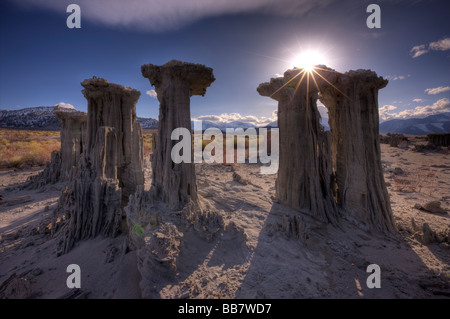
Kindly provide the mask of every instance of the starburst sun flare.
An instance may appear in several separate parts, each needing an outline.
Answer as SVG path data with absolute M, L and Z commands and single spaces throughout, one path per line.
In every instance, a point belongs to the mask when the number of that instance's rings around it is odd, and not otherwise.
M 309 50 L 301 53 L 294 57 L 295 58 L 292 60 L 292 64 L 293 62 L 295 68 L 302 68 L 309 72 L 313 70 L 315 65 L 322 64 L 326 64 L 326 60 L 324 56 L 320 52 L 311 50 Z

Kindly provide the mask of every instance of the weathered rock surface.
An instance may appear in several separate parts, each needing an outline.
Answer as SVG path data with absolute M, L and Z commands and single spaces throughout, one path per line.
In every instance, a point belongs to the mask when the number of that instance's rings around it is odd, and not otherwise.
M 25 299 L 32 298 L 35 293 L 32 288 L 30 279 L 24 274 L 18 275 L 14 273 L 0 284 L 0 299 Z
M 117 177 L 124 192 L 124 196 L 134 193 L 136 185 L 142 185 L 144 182 L 143 167 L 143 152 L 142 131 L 140 124 L 136 123 L 136 103 L 140 96 L 139 91 L 116 84 L 112 84 L 102 78 L 85 79 L 82 84 L 85 89 L 82 91 L 85 97 L 88 101 L 88 118 L 86 144 L 86 153 L 91 156 L 95 153 L 97 133 L 98 128 L 102 126 L 115 128 L 117 136 L 116 143 L 117 170 Z M 114 155 L 107 154 L 106 157 Z
M 173 60 L 161 66 L 149 64 L 141 66 L 142 75 L 149 79 L 150 83 L 155 86 L 157 97 L 160 103 L 158 132 L 153 137 L 151 161 L 152 161 L 152 183 L 150 191 L 145 191 L 143 186 L 139 186 L 134 194 L 130 196 L 129 204 L 125 208 L 129 231 L 127 247 L 131 249 L 136 249 L 138 258 L 138 268 L 142 279 L 140 283 L 143 298 L 153 298 L 158 296 L 155 286 L 161 279 L 170 278 L 177 273 L 177 261 L 182 245 L 183 231 L 179 228 L 186 229 L 193 228 L 208 241 L 212 239 L 215 233 L 223 227 L 223 221 L 215 212 L 202 208 L 198 197 L 192 146 L 190 163 L 175 163 L 171 157 L 172 147 L 179 141 L 173 141 L 171 137 L 173 131 L 180 128 L 191 135 L 190 96 L 195 95 L 204 95 L 208 86 L 214 81 L 213 70 L 202 65 L 182 62 Z
M 284 77 L 274 78 L 269 82 L 260 84 L 257 90 L 262 96 L 268 96 L 278 101 L 278 120 L 280 145 L 279 150 L 279 168 L 276 183 L 276 195 L 280 202 L 295 209 L 310 211 L 313 216 L 324 221 L 335 221 L 337 213 L 331 186 L 332 180 L 331 159 L 329 139 L 328 135 L 320 124 L 320 116 L 316 102 L 318 98 L 318 89 L 313 86 L 309 74 L 300 69 L 293 69 L 285 72 Z
M 396 133 L 388 133 L 385 135 L 380 135 L 380 143 L 388 144 L 392 147 L 396 147 L 400 145 L 404 142 L 408 142 L 408 138 L 402 134 Z
M 391 231 L 395 230 L 389 198 L 384 179 L 381 164 L 381 155 L 379 137 L 378 90 L 386 86 L 388 82 L 374 72 L 369 70 L 350 71 L 343 74 L 320 65 L 316 72 L 323 81 L 319 81 L 320 93 L 320 100 L 328 109 L 330 127 L 332 139 L 333 166 L 336 173 L 337 191 L 337 201 L 339 206 L 345 210 L 347 219 L 351 219 L 370 227 L 374 227 L 383 231 Z
M 424 223 L 423 226 L 422 244 L 427 245 L 431 243 L 436 241 L 436 235 L 434 231 L 431 228 L 428 223 Z
M 47 162 L 45 167 L 43 171 L 35 176 L 31 177 L 23 187 L 27 189 L 39 189 L 46 186 L 46 185 L 58 183 L 61 179 L 61 168 L 62 164 L 60 151 L 53 151 L 51 154 L 51 158 L 49 162 Z
M 61 123 L 61 177 L 62 180 L 68 180 L 70 176 L 72 168 L 76 166 L 83 152 L 83 146 L 85 142 L 87 123 L 87 114 L 79 111 L 68 111 L 57 106 L 54 111 L 55 115 L 57 116 Z
M 428 139 L 429 142 L 437 146 L 450 146 L 450 133 L 433 133 L 427 135 Z
M 430 201 L 423 205 L 417 204 L 415 204 L 414 208 L 434 213 L 441 214 L 445 214 L 447 213 L 446 210 L 441 207 L 441 202 L 439 201 Z
M 43 172 L 32 178 L 29 185 L 27 187 L 37 189 L 49 184 L 54 184 L 60 182 L 67 182 L 70 178 L 72 170 L 77 164 L 83 151 L 83 145 L 85 142 L 85 135 L 87 119 L 86 113 L 71 109 L 63 108 L 57 106 L 54 108 L 54 112 L 61 124 L 61 130 L 60 134 L 61 146 L 60 151 L 56 151 L 52 152 L 51 159 L 47 164 Z
M 262 96 L 269 96 L 278 101 L 278 122 L 280 133 L 280 163 L 276 186 L 277 196 L 281 203 L 300 210 L 305 209 L 323 221 L 333 221 L 338 215 L 335 203 L 348 219 L 370 228 L 375 228 L 385 231 L 391 231 L 395 229 L 388 195 L 381 166 L 381 154 L 379 142 L 378 117 L 378 90 L 386 86 L 388 82 L 369 70 L 350 71 L 344 74 L 335 71 L 319 64 L 312 72 L 306 72 L 302 69 L 294 69 L 286 71 L 283 78 L 272 79 L 269 83 L 263 83 L 257 89 Z M 328 108 L 331 133 L 325 133 L 319 123 L 320 117 L 316 104 L 319 90 L 321 102 Z
M 152 171 L 153 175 L 152 190 L 157 198 L 159 198 L 172 209 L 180 209 L 190 201 L 197 201 L 197 188 L 193 160 L 189 163 L 173 163 L 171 156 L 172 147 L 177 143 L 171 139 L 172 131 L 177 128 L 184 128 L 191 132 L 190 97 L 194 95 L 204 95 L 208 86 L 215 80 L 212 69 L 199 64 L 187 63 L 173 60 L 161 66 L 150 64 L 141 66 L 142 75 L 147 78 L 155 88 L 160 105 L 158 134 L 156 136 L 156 149 L 152 157 Z M 191 159 L 193 159 L 193 154 L 191 149 Z
M 140 95 L 139 91 L 116 84 L 111 84 L 106 80 L 95 77 L 81 82 L 84 87 L 83 93 L 88 101 L 87 127 L 85 137 L 85 142 L 81 143 L 83 149 L 82 156 L 73 170 L 68 186 L 61 197 L 58 210 L 68 214 L 68 222 L 65 228 L 65 236 L 60 240 L 59 254 L 67 252 L 72 248 L 76 241 L 95 237 L 100 234 L 114 238 L 120 231 L 127 231 L 126 223 L 122 209 L 128 202 L 128 196 L 135 191 L 137 186 L 144 183 L 142 165 L 143 167 L 142 132 L 140 125 L 136 123 L 136 103 Z

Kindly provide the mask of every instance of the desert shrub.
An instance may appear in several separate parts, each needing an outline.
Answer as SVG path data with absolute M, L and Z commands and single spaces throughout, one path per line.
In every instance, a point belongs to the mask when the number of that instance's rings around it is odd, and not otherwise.
M 422 165 L 421 167 L 413 170 L 403 170 L 403 174 L 396 175 L 394 178 L 394 190 L 402 192 L 422 192 L 431 196 L 436 190 L 437 186 L 437 182 L 438 178 L 437 171 L 426 165 Z
M 380 143 L 387 144 L 388 144 L 392 147 L 397 147 L 404 141 L 408 142 L 408 138 L 402 134 L 394 133 L 388 133 L 385 135 L 380 135 Z
M 20 167 L 24 165 L 35 166 L 41 166 L 46 164 L 50 160 L 52 151 L 60 149 L 60 145 L 59 132 L 47 131 L 36 131 L 18 130 L 0 129 L 0 168 L 5 168 Z
M 144 157 L 148 157 L 151 152 L 152 148 L 152 144 L 153 134 L 154 133 L 144 132 L 143 137 L 143 151 Z

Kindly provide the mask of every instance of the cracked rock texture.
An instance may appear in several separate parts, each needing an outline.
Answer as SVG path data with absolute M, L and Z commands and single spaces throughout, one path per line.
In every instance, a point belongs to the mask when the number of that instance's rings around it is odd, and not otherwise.
M 331 166 L 330 141 L 320 122 L 320 116 L 316 102 L 318 98 L 318 89 L 306 81 L 313 81 L 303 76 L 302 70 L 294 69 L 285 72 L 284 77 L 274 78 L 268 82 L 260 84 L 257 90 L 262 96 L 268 96 L 278 101 L 279 150 L 279 168 L 276 183 L 276 195 L 280 202 L 292 208 L 308 212 L 322 221 L 331 222 L 336 221 L 337 212 L 331 188 L 332 175 Z
M 215 80 L 212 69 L 203 65 L 183 62 L 173 60 L 161 66 L 150 64 L 141 66 L 142 75 L 147 78 L 155 88 L 160 105 L 159 114 L 159 124 L 155 151 L 152 156 L 152 170 L 153 174 L 152 189 L 156 197 L 160 199 L 172 209 L 182 209 L 190 200 L 197 202 L 197 189 L 192 148 L 191 149 L 191 163 L 173 163 L 171 156 L 172 147 L 179 141 L 171 139 L 172 130 L 179 128 L 185 128 L 191 135 L 190 96 L 195 95 L 204 95 L 208 86 Z
M 337 191 L 337 201 L 339 206 L 344 209 L 346 218 L 353 220 L 370 228 L 374 227 L 382 231 L 394 231 L 395 227 L 389 198 L 384 179 L 381 163 L 381 155 L 379 135 L 378 91 L 386 86 L 389 82 L 370 70 L 359 70 L 340 73 L 321 65 L 317 72 L 321 78 L 326 79 L 319 84 L 321 88 L 321 101 L 328 109 L 332 143 L 333 166 L 336 173 Z
M 87 119 L 86 113 L 56 106 L 54 112 L 61 123 L 61 129 L 60 134 L 61 146 L 60 151 L 56 151 L 52 152 L 51 159 L 47 164 L 43 172 L 33 178 L 27 187 L 37 189 L 49 184 L 54 184 L 60 182 L 67 182 L 70 178 L 72 170 L 77 164 L 83 151 L 83 145 L 85 138 L 85 134 Z
M 378 90 L 386 86 L 388 82 L 371 70 L 358 70 L 341 73 L 322 65 L 317 65 L 313 71 L 308 72 L 303 69 L 294 69 L 286 71 L 283 76 L 259 85 L 258 91 L 261 95 L 270 97 L 278 101 L 278 123 L 280 130 L 280 163 L 276 187 L 277 198 L 284 204 L 299 210 L 305 210 L 324 221 L 332 221 L 341 216 L 353 221 L 366 229 L 373 228 L 388 232 L 396 230 L 381 166 L 381 157 L 379 137 Z M 328 108 L 330 132 L 325 132 L 319 122 L 320 118 L 316 103 L 320 91 L 320 101 Z
M 81 82 L 84 88 L 83 93 L 88 101 L 88 108 L 86 134 L 81 134 L 85 140 L 82 144 L 83 151 L 81 157 L 73 171 L 68 185 L 61 196 L 58 210 L 68 214 L 68 223 L 66 224 L 64 237 L 60 240 L 59 254 L 69 251 L 77 241 L 95 237 L 100 234 L 114 238 L 120 231 L 127 231 L 125 216 L 121 209 L 128 203 L 129 194 L 134 193 L 137 186 L 144 184 L 143 169 L 142 131 L 140 124 L 136 123 L 136 103 L 140 95 L 139 91 L 116 84 L 112 84 L 103 79 L 94 77 Z

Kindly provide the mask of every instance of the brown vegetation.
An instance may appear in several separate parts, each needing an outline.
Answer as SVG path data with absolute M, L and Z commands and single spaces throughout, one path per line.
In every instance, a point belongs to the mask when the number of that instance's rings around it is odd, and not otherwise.
M 148 158 L 150 153 L 152 149 L 152 139 L 154 134 L 157 133 L 157 129 L 143 129 L 143 148 L 144 158 Z
M 4 168 L 21 167 L 26 165 L 33 166 L 41 166 L 46 164 L 50 159 L 52 151 L 60 149 L 60 135 L 59 131 L 36 131 L 24 130 L 0 129 L 0 168 Z
M 437 187 L 437 183 L 438 179 L 437 170 L 432 168 L 430 165 L 423 165 L 419 168 L 412 169 L 410 170 L 406 169 L 402 170 L 400 174 L 395 175 L 394 180 L 394 190 L 401 192 L 422 192 L 430 196 L 436 191 Z

